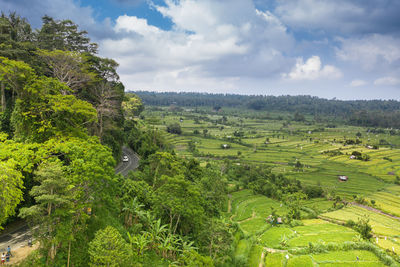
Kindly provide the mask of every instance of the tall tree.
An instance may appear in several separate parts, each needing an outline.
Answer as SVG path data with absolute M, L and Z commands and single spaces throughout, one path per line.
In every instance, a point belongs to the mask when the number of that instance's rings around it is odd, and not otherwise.
M 28 208 L 22 208 L 20 212 L 20 217 L 28 219 L 39 226 L 37 229 L 36 235 L 39 240 L 42 247 L 47 252 L 48 260 L 48 264 L 54 261 L 57 253 L 57 249 L 62 241 L 66 240 L 58 224 L 67 220 L 69 220 L 69 215 L 72 210 L 72 200 L 70 193 L 71 187 L 60 161 L 49 161 L 47 162 L 43 162 L 35 173 L 37 182 L 40 184 L 33 187 L 30 193 L 35 199 L 37 204 L 34 205 Z
M 119 110 L 120 105 L 118 105 L 119 99 L 119 95 L 111 83 L 104 81 L 93 87 L 91 91 L 94 98 L 94 107 L 96 108 L 98 120 L 98 135 L 102 141 L 104 132 L 105 125 L 105 117 L 111 122 L 115 121 L 116 117 L 120 116 L 120 108 Z
M 63 50 L 81 52 L 96 53 L 97 49 L 97 44 L 93 43 L 90 43 L 90 39 L 86 36 L 87 32 L 78 30 L 78 26 L 70 20 L 61 20 L 63 21 L 55 20 L 47 15 L 42 18 L 43 24 L 41 29 L 37 31 L 36 36 L 36 41 L 39 48 L 49 50 Z
M 11 12 L 8 17 L 3 13 L 1 14 L 0 25 L 0 34 L 4 34 L 8 35 L 9 39 L 16 42 L 24 42 L 31 41 L 33 37 L 31 27 L 27 20 L 16 14 L 16 12 Z
M 75 93 L 81 89 L 94 79 L 95 74 L 88 71 L 83 57 L 80 53 L 71 51 L 67 51 L 55 50 L 51 51 L 43 50 L 38 51 L 39 56 L 47 63 L 50 72 L 53 77 L 58 79 L 61 82 L 66 84 L 71 90 L 61 92 L 65 94 Z
M 68 87 L 53 78 L 40 77 L 22 90 L 21 96 L 17 99 L 11 120 L 15 129 L 15 136 L 21 140 L 42 141 L 47 140 L 53 136 L 80 136 L 85 135 L 87 125 L 96 121 L 96 111 L 88 102 L 77 99 L 74 95 L 62 95 L 60 92 L 68 90 Z
M 178 229 L 185 233 L 188 233 L 194 230 L 196 224 L 201 222 L 204 215 L 204 211 L 201 205 L 203 200 L 200 193 L 199 189 L 190 182 L 185 180 L 182 175 L 172 177 L 162 176 L 163 183 L 155 192 L 155 202 L 156 208 L 159 214 L 168 218 L 171 233 L 175 234 Z
M 5 89 L 9 87 L 12 91 L 13 98 L 15 94 L 21 94 L 25 85 L 34 80 L 36 76 L 32 68 L 27 64 L 21 61 L 17 61 L 8 59 L 9 58 L 0 57 L 0 75 L 1 97 L 1 102 L 3 112 L 5 107 Z
M 122 103 L 122 105 L 124 112 L 125 117 L 130 118 L 132 118 L 139 115 L 144 109 L 144 106 L 141 100 L 137 95 L 133 94 L 128 94 L 127 93 L 126 98 Z
M 23 194 L 22 191 L 23 185 L 22 176 L 20 171 L 16 170 L 16 163 L 13 159 L 5 161 L 0 161 L 0 230 L 1 228 L 1 224 L 4 223 L 7 218 L 15 213 L 15 209 L 22 199 Z
M 130 253 L 129 246 L 118 231 L 114 227 L 109 226 L 104 229 L 97 232 L 94 239 L 90 242 L 89 246 L 90 262 L 90 266 L 105 266 L 109 267 L 113 266 L 127 266 Z

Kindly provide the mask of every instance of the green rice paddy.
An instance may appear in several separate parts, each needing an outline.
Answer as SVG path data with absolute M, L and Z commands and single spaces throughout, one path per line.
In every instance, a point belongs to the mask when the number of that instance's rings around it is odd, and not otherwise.
M 288 124 L 283 120 L 266 119 L 256 118 L 253 111 L 228 109 L 223 110 L 223 114 L 217 114 L 203 108 L 199 114 L 191 110 L 177 112 L 148 110 L 143 114 L 152 121 L 155 128 L 164 131 L 169 123 L 179 123 L 182 129 L 182 135 L 164 133 L 167 140 L 172 143 L 177 154 L 186 157 L 196 157 L 204 166 L 208 161 L 216 162 L 228 159 L 238 164 L 253 163 L 263 164 L 272 169 L 272 173 L 280 173 L 288 177 L 300 180 L 303 185 L 317 185 L 322 187 L 326 194 L 339 197 L 353 203 L 355 197 L 363 197 L 374 208 L 388 214 L 400 216 L 400 186 L 392 184 L 400 174 L 400 149 L 378 144 L 383 140 L 400 147 L 400 136 L 391 136 L 385 133 L 375 134 L 368 132 L 366 128 L 339 125 L 335 128 L 327 128 L 323 123 L 307 124 L 292 121 Z M 245 189 L 229 194 L 229 209 L 225 214 L 226 218 L 237 224 L 243 235 L 236 247 L 234 255 L 237 262 L 245 266 L 340 266 L 385 266 L 373 252 L 361 250 L 339 251 L 318 254 L 294 255 L 284 251 L 308 247 L 311 244 L 340 243 L 359 240 L 359 234 L 352 229 L 339 224 L 351 219 L 356 222 L 360 218 L 367 216 L 375 236 L 373 242 L 381 248 L 400 253 L 400 220 L 354 205 L 335 210 L 332 199 L 310 199 L 302 202 L 302 217 L 311 215 L 306 210 L 312 210 L 324 219 L 305 219 L 297 226 L 281 225 L 273 226 L 265 220 L 271 213 L 271 208 L 275 209 L 278 215 L 283 217 L 289 210 L 284 203 L 261 195 L 254 195 L 251 190 Z M 349 158 L 355 150 L 370 157 L 369 162 Z M 344 141 L 350 139 L 357 140 L 356 133 L 361 133 L 359 145 L 344 145 Z M 188 142 L 194 142 L 196 151 L 189 151 Z M 338 175 L 348 176 L 347 182 L 339 182 Z M 299 160 L 304 166 L 296 170 L 293 164 Z M 380 149 L 371 149 L 366 145 L 378 145 Z M 226 122 L 220 122 L 224 114 Z M 224 144 L 229 145 L 228 149 L 222 148 Z M 230 188 L 236 188 L 233 183 Z

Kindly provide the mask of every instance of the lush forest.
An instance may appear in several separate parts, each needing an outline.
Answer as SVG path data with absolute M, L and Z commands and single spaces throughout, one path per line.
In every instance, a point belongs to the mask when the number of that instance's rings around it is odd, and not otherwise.
M 40 247 L 21 265 L 32 266 L 121 266 L 189 265 L 197 266 L 229 263 L 234 226 L 219 217 L 226 198 L 226 181 L 216 166 L 201 167 L 196 160 L 187 160 L 177 157 L 161 134 L 153 129 L 144 129 L 135 117 L 144 109 L 139 98 L 131 94 L 124 95 L 124 88 L 116 71 L 118 63 L 111 59 L 98 57 L 97 47 L 76 24 L 68 20 L 56 20 L 45 15 L 41 28 L 34 30 L 26 20 L 14 13 L 0 17 L 0 81 L 1 91 L 0 132 L 0 226 L 6 227 L 19 219 L 25 220 L 31 227 L 35 241 Z M 116 174 L 114 168 L 121 157 L 121 146 L 127 142 L 141 157 L 140 169 L 126 177 Z
M 172 92 L 162 93 L 138 91 L 136 93 L 143 101 L 146 105 L 165 106 L 174 105 L 184 107 L 213 107 L 218 110 L 224 107 L 244 108 L 256 111 L 266 112 L 282 112 L 299 113 L 303 115 L 311 115 L 316 121 L 343 121 L 351 125 L 365 126 L 369 127 L 400 128 L 400 102 L 393 100 L 358 100 L 346 101 L 333 99 L 331 100 L 309 96 L 289 96 L 291 95 L 279 96 L 247 95 L 219 94 L 195 93 L 176 93 Z

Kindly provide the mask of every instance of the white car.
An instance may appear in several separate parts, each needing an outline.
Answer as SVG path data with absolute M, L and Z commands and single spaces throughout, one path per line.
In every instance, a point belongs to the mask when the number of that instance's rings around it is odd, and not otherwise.
M 129 160 L 128 156 L 123 156 L 122 162 L 123 161 L 124 162 L 128 162 Z

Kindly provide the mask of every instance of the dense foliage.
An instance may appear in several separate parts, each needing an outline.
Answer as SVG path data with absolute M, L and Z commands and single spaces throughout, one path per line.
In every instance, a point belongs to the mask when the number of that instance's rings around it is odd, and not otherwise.
M 19 217 L 28 222 L 35 239 L 39 244 L 39 250 L 25 263 L 40 266 L 153 266 L 172 263 L 176 265 L 207 266 L 231 262 L 233 225 L 220 219 L 226 197 L 226 179 L 215 166 L 201 167 L 197 160 L 188 160 L 177 157 L 159 130 L 144 125 L 138 117 L 144 108 L 140 98 L 133 94 L 124 94 L 124 88 L 116 72 L 117 62 L 96 56 L 97 46 L 70 20 L 57 21 L 45 15 L 41 29 L 33 31 L 26 20 L 13 13 L 1 16 L 0 75 L 1 94 L 0 119 L 0 183 L 0 225 L 8 224 Z M 116 174 L 114 169 L 124 141 L 141 156 L 141 169 L 125 177 Z M 178 133 L 174 125 L 173 133 Z

